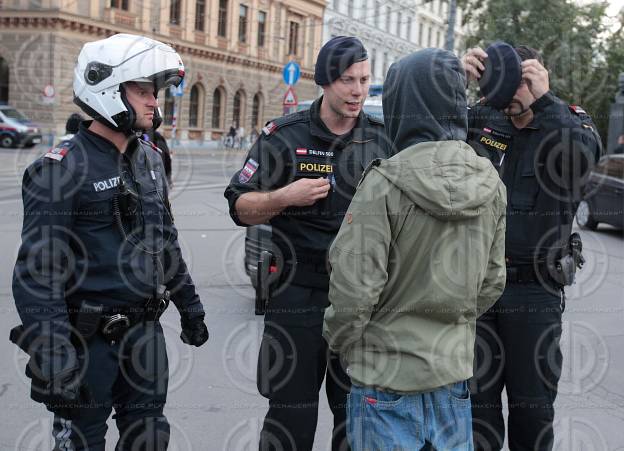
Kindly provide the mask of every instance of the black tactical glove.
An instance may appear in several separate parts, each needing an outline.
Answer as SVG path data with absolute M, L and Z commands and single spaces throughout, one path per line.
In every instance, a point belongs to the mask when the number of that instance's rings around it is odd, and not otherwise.
M 192 345 L 198 347 L 204 344 L 209 339 L 209 333 L 206 325 L 205 325 L 203 316 L 198 316 L 190 319 L 183 317 L 181 318 L 182 331 L 180 335 L 181 340 L 186 344 Z
M 55 376 L 55 378 L 47 383 L 43 391 L 44 397 L 42 401 L 50 410 L 63 409 L 68 409 L 90 404 L 93 400 L 91 393 L 87 385 L 82 382 L 79 369 L 78 368 L 61 373 Z
M 51 334 L 38 334 L 38 328 L 31 328 L 29 335 L 21 325 L 10 330 L 10 340 L 31 356 L 24 374 L 31 379 L 31 397 L 34 401 L 42 403 L 52 412 L 92 403 L 91 393 L 86 385 L 82 382 L 80 368 L 85 362 L 78 354 L 69 338 L 59 335 Z

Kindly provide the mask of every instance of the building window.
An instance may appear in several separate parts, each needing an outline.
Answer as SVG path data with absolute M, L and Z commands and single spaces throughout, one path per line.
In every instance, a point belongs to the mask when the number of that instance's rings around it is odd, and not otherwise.
M 205 12 L 206 0 L 196 0 L 195 19 L 195 30 L 204 32 L 205 22 Z
M 175 97 L 171 94 L 171 89 L 167 88 L 165 91 L 164 117 L 163 119 L 165 125 L 172 125 L 173 121 L 174 111 L 174 107 Z
M 238 27 L 239 25 L 238 36 L 239 42 L 243 43 L 247 43 L 247 35 L 248 13 L 248 6 L 241 4 L 239 8 L 239 20 Z
M 349 0 L 347 6 L 347 13 L 348 17 L 354 17 L 354 0 Z
M 374 26 L 375 28 L 379 28 L 379 22 L 381 5 L 380 2 L 375 2 L 374 17 Z
M 240 119 L 244 117 L 245 94 L 243 90 L 238 90 L 234 96 L 233 105 L 233 114 L 232 118 L 233 122 L 237 128 L 241 126 L 242 123 Z
M 121 9 L 127 11 L 129 10 L 129 1 L 127 0 L 111 0 L 111 8 L 116 8 Z
M 227 29 L 227 20 L 228 4 L 228 0 L 219 0 L 218 21 L 218 36 L 222 37 L 226 37 Z
M 180 24 L 181 10 L 182 1 L 180 0 L 171 0 L 170 9 L 170 24 L 178 25 Z
M 266 33 L 266 19 L 267 13 L 263 11 L 258 11 L 258 33 L 257 37 L 258 47 L 264 47 L 265 43 Z
M 204 91 L 202 86 L 198 84 L 194 84 L 190 91 L 189 120 L 189 127 L 203 127 L 203 115 L 204 95 Z
M 225 95 L 224 91 L 222 87 L 219 87 L 214 90 L 213 96 L 212 117 L 212 128 L 217 129 L 224 129 L 224 113 Z
M 432 40 L 433 38 L 433 28 L 430 24 L 428 27 L 428 28 L 427 46 L 432 48 L 433 44 Z
M 410 41 L 411 43 L 412 22 L 413 21 L 412 17 L 408 17 L 407 22 L 406 40 Z
M 299 23 L 291 21 L 289 27 L 290 31 L 289 36 L 289 55 L 297 55 L 298 46 L 299 38 Z
M 390 33 L 391 27 L 391 12 L 390 7 L 387 7 L 386 10 L 386 17 L 385 30 L 389 33 Z
M 437 37 L 438 47 L 443 48 L 444 46 L 442 40 L 442 35 L 441 31 L 437 31 Z
M 263 101 L 261 93 L 256 93 L 253 98 L 252 107 L 252 114 L 251 123 L 252 129 L 254 128 L 258 131 L 262 118 L 263 112 Z

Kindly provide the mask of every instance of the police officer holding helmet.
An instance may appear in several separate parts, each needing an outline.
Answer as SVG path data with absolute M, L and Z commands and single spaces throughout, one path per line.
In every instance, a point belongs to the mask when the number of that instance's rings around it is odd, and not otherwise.
M 477 48 L 469 50 L 462 60 L 468 78 L 478 81 L 484 98 L 469 111 L 469 142 L 478 153 L 491 159 L 506 186 L 508 199 L 506 241 L 507 284 L 502 297 L 478 320 L 474 375 L 471 385 L 475 450 L 502 450 L 505 434 L 500 391 L 506 387 L 509 403 L 508 433 L 510 450 L 550 450 L 553 446 L 553 409 L 562 362 L 560 346 L 562 315 L 565 306 L 564 287 L 573 283 L 575 272 L 583 263 L 579 235 L 571 233 L 572 221 L 583 185 L 591 168 L 601 154 L 600 139 L 590 118 L 580 107 L 571 107 L 555 96 L 549 89 L 549 75 L 538 52 L 524 45 L 516 48 L 498 41 L 485 50 Z
M 340 36 L 327 42 L 320 51 L 315 68 L 315 81 L 323 90 L 323 96 L 314 101 L 309 110 L 295 113 L 269 122 L 250 151 L 242 169 L 235 173 L 225 193 L 233 220 L 240 226 L 268 223 L 272 226 L 272 272 L 271 296 L 266 305 L 265 327 L 259 355 L 257 384 L 261 394 L 269 399 L 269 408 L 260 437 L 260 450 L 284 449 L 303 451 L 312 449 L 317 422 L 319 391 L 327 371 L 326 388 L 329 404 L 334 416 L 333 450 L 348 450 L 345 427 L 345 405 L 350 382 L 337 357 L 330 354 L 322 335 L 323 312 L 328 305 L 328 284 L 327 251 L 339 228 L 363 171 L 375 158 L 386 158 L 391 155 L 382 122 L 361 112 L 370 81 L 370 66 L 366 49 L 357 38 Z
M 120 436 L 117 450 L 143 449 L 164 450 L 169 444 L 169 425 L 163 413 L 167 392 L 167 359 L 163 331 L 158 319 L 171 299 L 181 314 L 182 341 L 200 347 L 208 338 L 202 305 L 182 257 L 168 199 L 168 187 L 160 155 L 136 136 L 154 126 L 158 90 L 171 84 L 178 85 L 184 76 L 184 66 L 174 49 L 150 38 L 120 34 L 82 46 L 74 74 L 74 102 L 95 120 L 83 122 L 76 136 L 46 153 L 26 169 L 23 179 L 24 224 L 13 280 L 13 295 L 23 325 L 12 330 L 11 339 L 31 356 L 26 372 L 32 380 L 31 396 L 54 413 L 55 449 L 104 450 L 107 419 L 113 407 Z

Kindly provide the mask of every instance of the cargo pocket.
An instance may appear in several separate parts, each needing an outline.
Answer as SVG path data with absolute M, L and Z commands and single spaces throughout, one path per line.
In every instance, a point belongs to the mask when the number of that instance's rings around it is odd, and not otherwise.
M 511 196 L 511 206 L 513 210 L 532 211 L 535 206 L 537 196 L 540 190 L 540 186 L 531 154 L 529 158 L 525 158 L 520 163 L 519 170 L 515 177 L 512 195 Z

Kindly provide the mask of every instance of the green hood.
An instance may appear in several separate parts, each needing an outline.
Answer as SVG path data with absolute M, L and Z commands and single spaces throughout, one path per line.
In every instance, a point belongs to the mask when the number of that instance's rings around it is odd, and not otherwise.
M 442 141 L 440 142 L 425 142 L 411 146 L 403 150 L 390 159 L 380 163 L 376 170 L 407 196 L 412 201 L 422 209 L 438 219 L 457 220 L 479 216 L 483 206 L 491 203 L 499 190 L 499 176 L 487 159 L 479 157 L 469 145 L 461 141 Z

